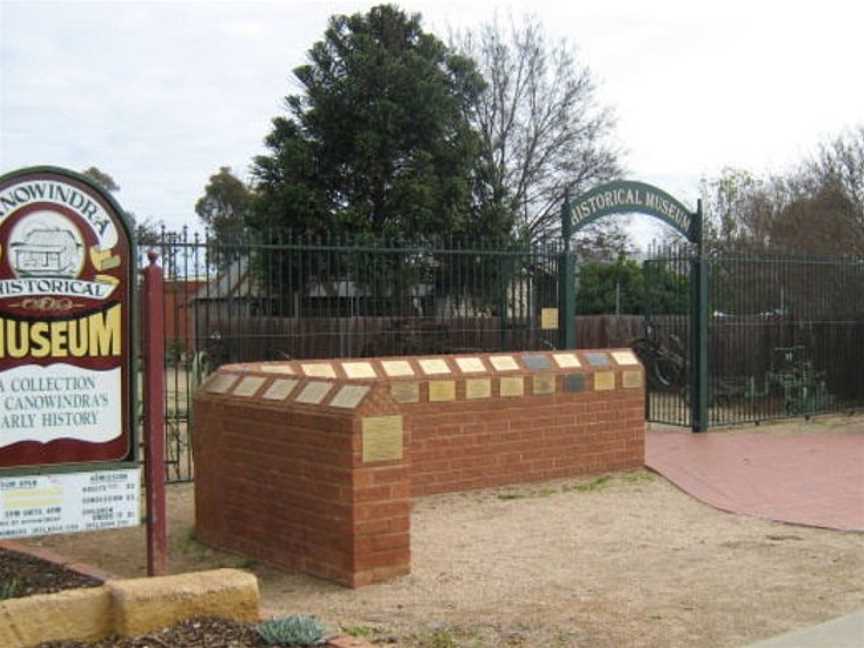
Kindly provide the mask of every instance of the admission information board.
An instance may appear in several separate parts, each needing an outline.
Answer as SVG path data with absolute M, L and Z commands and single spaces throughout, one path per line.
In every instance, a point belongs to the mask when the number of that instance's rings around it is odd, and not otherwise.
M 140 521 L 140 470 L 129 469 L 0 478 L 0 539 L 117 528 L 139 525 Z

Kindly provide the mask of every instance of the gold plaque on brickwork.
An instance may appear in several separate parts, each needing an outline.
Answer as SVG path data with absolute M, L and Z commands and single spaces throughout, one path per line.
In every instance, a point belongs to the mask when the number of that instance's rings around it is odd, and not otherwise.
M 246 376 L 237 384 L 232 393 L 237 396 L 250 397 L 254 395 L 267 379 L 263 377 L 253 376 Z
M 464 357 L 462 358 L 456 358 L 456 362 L 460 370 L 464 373 L 481 373 L 487 370 L 479 357 Z
M 483 378 L 479 379 L 468 379 L 465 384 L 466 394 L 466 399 L 476 399 L 489 398 L 491 395 L 491 379 L 487 378 Z
M 364 417 L 361 424 L 362 428 L 362 459 L 364 463 L 380 461 L 400 460 L 403 456 L 403 420 L 401 415 Z
M 279 364 L 268 363 L 259 365 L 258 370 L 266 373 L 295 374 L 293 367 L 289 364 Z
M 635 356 L 631 351 L 620 351 L 618 352 L 612 352 L 612 355 L 615 361 L 618 365 L 635 365 L 639 363 Z
M 630 370 L 628 371 L 624 371 L 622 375 L 622 386 L 625 388 L 638 388 L 642 387 L 642 371 L 638 370 Z
M 391 383 L 390 391 L 392 399 L 399 403 L 417 403 L 419 400 L 419 383 L 415 382 L 397 382 L 392 384 Z
M 438 380 L 429 382 L 429 398 L 430 402 L 438 402 L 451 401 L 455 399 L 455 381 L 449 380 Z
M 413 376 L 415 374 L 409 362 L 402 360 L 389 360 L 380 362 L 387 376 L 392 377 Z
M 334 368 L 328 363 L 312 363 L 301 365 L 304 374 L 310 377 L 323 378 L 335 378 L 336 376 Z
M 594 387 L 595 391 L 608 390 L 615 390 L 615 372 L 611 371 L 602 371 L 594 373 Z
M 319 381 L 309 381 L 294 400 L 299 403 L 310 404 L 319 405 L 323 399 L 332 388 L 332 383 Z
M 518 370 L 518 366 L 513 356 L 506 355 L 504 356 L 493 356 L 488 359 L 496 371 L 509 371 Z
M 558 308 L 543 308 L 541 311 L 541 329 L 546 330 L 551 330 L 558 329 L 559 325 L 558 320 Z
M 206 391 L 210 393 L 221 394 L 225 394 L 234 384 L 238 380 L 239 376 L 235 374 L 218 373 L 207 382 Z
M 515 377 L 506 377 L 500 379 L 500 395 L 504 397 L 524 396 L 524 380 L 522 376 L 517 376 Z
M 371 363 L 367 362 L 343 362 L 342 367 L 347 377 L 351 379 L 375 378 L 377 377 Z
M 581 365 L 577 356 L 572 353 L 555 353 L 553 356 L 559 368 L 579 368 Z
M 353 409 L 357 407 L 369 391 L 369 386 L 363 385 L 346 385 L 339 390 L 330 403 L 331 407 L 347 409 Z
M 445 360 L 440 358 L 436 358 L 432 359 L 422 359 L 418 360 L 422 370 L 426 375 L 447 374 L 451 373 L 449 368 Z
M 556 382 L 555 375 L 551 374 L 541 374 L 533 376 L 533 395 L 545 395 L 554 393 L 556 388 Z
M 295 379 L 276 379 L 273 382 L 264 393 L 262 397 L 268 400 L 283 400 L 289 396 L 298 383 L 299 381 Z

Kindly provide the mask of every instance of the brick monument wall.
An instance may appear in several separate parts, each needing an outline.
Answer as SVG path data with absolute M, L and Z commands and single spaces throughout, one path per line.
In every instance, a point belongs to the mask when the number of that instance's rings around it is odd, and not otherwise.
M 283 567 L 299 570 L 355 587 L 410 573 L 410 513 L 412 496 L 642 467 L 644 456 L 644 375 L 636 359 L 629 350 L 592 351 L 261 363 L 224 366 L 195 394 L 193 444 L 196 467 L 196 534 L 201 541 Z

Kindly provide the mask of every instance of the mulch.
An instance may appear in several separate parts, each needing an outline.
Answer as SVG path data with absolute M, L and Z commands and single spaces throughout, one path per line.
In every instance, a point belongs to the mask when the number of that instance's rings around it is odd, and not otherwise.
M 68 589 L 99 586 L 103 583 L 97 579 L 65 569 L 60 565 L 26 554 L 0 549 L 0 595 L 4 598 L 23 597 L 38 594 L 49 594 Z
M 87 643 L 73 641 L 45 642 L 35 648 L 259 648 L 269 646 L 259 636 L 252 625 L 218 618 L 205 617 L 187 620 L 165 629 L 139 637 L 129 638 L 110 637 L 99 642 Z

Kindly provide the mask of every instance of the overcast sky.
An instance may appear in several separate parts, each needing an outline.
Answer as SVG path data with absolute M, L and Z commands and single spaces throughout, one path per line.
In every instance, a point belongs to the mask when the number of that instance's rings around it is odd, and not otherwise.
M 271 119 L 282 111 L 282 97 L 297 90 L 290 71 L 304 62 L 306 50 L 321 36 L 331 14 L 365 11 L 376 2 L 320 1 L 240 2 L 214 1 L 112 2 L 0 0 L 0 172 L 41 163 L 81 170 L 94 165 L 111 174 L 122 188 L 117 197 L 124 209 L 165 222 L 170 227 L 195 224 L 194 204 L 211 175 L 225 164 L 246 180 L 251 157 L 262 152 Z M 400 7 L 423 14 L 425 28 L 445 38 L 449 29 L 476 26 L 498 10 L 499 15 L 536 13 L 550 33 L 576 42 L 600 85 L 599 100 L 615 109 L 619 120 L 616 137 L 627 152 L 624 162 L 630 177 L 657 184 L 694 206 L 699 178 L 731 165 L 760 172 L 783 171 L 842 130 L 864 122 L 864 3 L 840 0 L 773 2 L 759 0 L 710 2 L 575 0 L 517 2 L 404 0 Z

